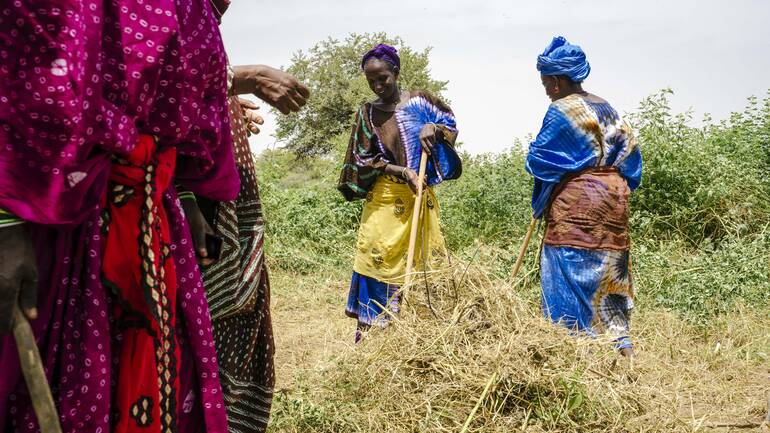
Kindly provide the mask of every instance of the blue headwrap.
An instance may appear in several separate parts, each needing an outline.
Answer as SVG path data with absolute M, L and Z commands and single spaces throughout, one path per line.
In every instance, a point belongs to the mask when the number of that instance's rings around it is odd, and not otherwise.
M 590 73 L 591 69 L 584 52 L 579 46 L 570 44 L 563 36 L 554 37 L 554 39 L 541 55 L 538 56 L 537 67 L 541 74 L 550 76 L 557 75 L 564 75 L 568 77 L 573 81 L 579 83 L 584 81 Z

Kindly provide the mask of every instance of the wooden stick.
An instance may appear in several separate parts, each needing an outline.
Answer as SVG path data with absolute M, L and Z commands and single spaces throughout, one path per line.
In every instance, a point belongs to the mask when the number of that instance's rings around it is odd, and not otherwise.
M 40 354 L 30 325 L 17 304 L 13 310 L 13 332 L 19 354 L 21 368 L 30 394 L 30 398 L 42 433 L 62 433 L 61 427 L 51 392 L 45 374 Z
M 404 286 L 409 286 L 412 279 L 412 273 L 418 226 L 419 224 L 422 205 L 423 185 L 422 179 L 424 178 L 427 165 L 427 154 L 423 149 L 421 156 L 418 177 L 420 181 L 418 184 L 418 189 L 414 204 L 410 234 L 409 244 L 406 267 L 405 282 Z
M 537 223 L 537 220 L 533 217 L 530 223 L 515 264 L 511 274 L 511 281 L 517 276 L 523 261 L 529 243 Z

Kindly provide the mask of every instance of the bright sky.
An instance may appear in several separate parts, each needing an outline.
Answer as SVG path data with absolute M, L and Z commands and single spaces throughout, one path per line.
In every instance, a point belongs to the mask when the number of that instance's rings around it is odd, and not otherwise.
M 413 48 L 434 47 L 429 60 L 434 78 L 449 81 L 447 95 L 452 101 L 464 149 L 472 153 L 498 152 L 512 145 L 514 139 L 537 133 L 548 103 L 535 68 L 536 57 L 555 35 L 562 35 L 585 50 L 593 70 L 583 88 L 608 100 L 621 112 L 633 111 L 643 97 L 669 86 L 676 92 L 672 104 L 677 111 L 693 108 L 699 117 L 708 112 L 716 119 L 726 118 L 730 112 L 743 109 L 747 96 L 764 97 L 770 85 L 767 75 L 770 70 L 770 0 L 564 0 L 558 1 L 482 0 L 391 0 L 384 2 L 352 0 L 317 1 L 303 0 L 234 0 L 221 25 L 232 64 L 260 63 L 278 67 L 288 65 L 294 51 L 307 49 L 328 36 L 341 39 L 348 34 L 381 31 L 400 36 Z M 264 131 L 251 142 L 257 152 L 274 145 L 274 120 L 263 103 Z

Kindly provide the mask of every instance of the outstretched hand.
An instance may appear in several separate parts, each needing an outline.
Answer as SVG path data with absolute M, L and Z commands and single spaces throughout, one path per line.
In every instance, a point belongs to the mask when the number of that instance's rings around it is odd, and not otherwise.
M 280 111 L 281 113 L 286 114 L 299 111 L 306 103 L 310 95 L 309 89 L 290 73 L 264 65 L 233 66 L 234 75 L 233 82 L 233 87 L 235 95 L 248 94 L 253 94 Z
M 0 229 L 0 335 L 9 332 L 12 326 L 13 309 L 18 301 L 26 317 L 31 320 L 36 319 L 38 314 L 37 309 L 37 293 L 38 277 L 34 247 L 24 225 L 17 225 Z

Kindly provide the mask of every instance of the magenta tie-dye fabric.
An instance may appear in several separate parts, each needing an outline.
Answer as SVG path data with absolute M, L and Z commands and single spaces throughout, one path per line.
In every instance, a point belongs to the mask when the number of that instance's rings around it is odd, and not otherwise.
M 120 333 L 112 315 L 112 301 L 101 281 L 101 248 L 100 203 L 106 191 L 112 156 L 126 155 L 133 149 L 139 134 L 156 135 L 160 147 L 177 147 L 176 181 L 195 193 L 222 201 L 235 199 L 239 190 L 239 176 L 233 160 L 226 95 L 226 60 L 216 20 L 208 0 L 3 0 L 0 9 L 0 208 L 24 218 L 36 246 L 39 274 L 39 318 L 32 323 L 65 433 L 86 432 L 109 433 L 116 420 L 112 408 L 116 348 L 120 343 Z M 180 318 L 177 331 L 182 347 L 177 432 L 226 433 L 227 425 L 207 304 L 188 229 L 172 187 L 163 196 L 172 229 L 172 257 L 176 266 Z M 18 364 L 13 337 L 5 336 L 0 341 L 0 431 L 32 433 L 39 431 Z
M 6 0 L 0 8 L 0 177 L 0 207 L 26 220 L 46 224 L 71 224 L 83 221 L 86 214 L 96 206 L 105 188 L 110 154 L 127 154 L 133 146 L 139 132 L 158 136 L 161 146 L 174 145 L 178 147 L 177 179 L 194 192 L 224 201 L 237 196 L 239 179 L 233 161 L 226 98 L 226 58 L 216 20 L 208 0 L 52 0 L 48 1 Z

